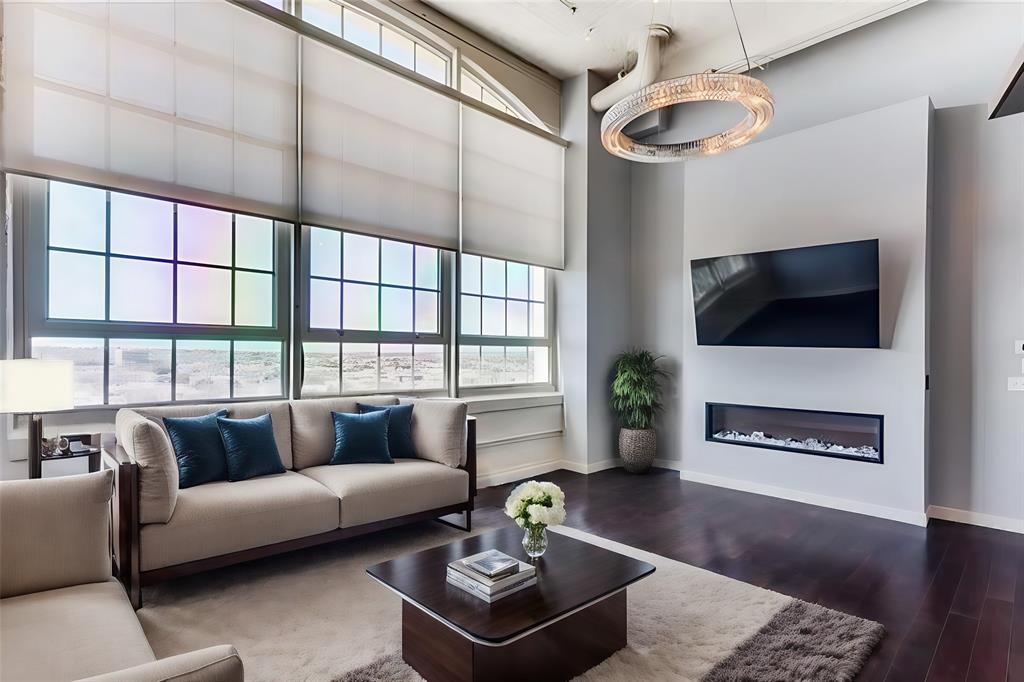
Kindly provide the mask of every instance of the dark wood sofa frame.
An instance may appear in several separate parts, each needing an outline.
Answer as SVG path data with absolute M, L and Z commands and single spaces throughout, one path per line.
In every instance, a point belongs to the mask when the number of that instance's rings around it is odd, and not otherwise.
M 115 574 L 125 587 L 133 607 L 137 609 L 142 606 L 141 588 L 168 580 L 291 551 L 363 535 L 419 521 L 434 520 L 467 532 L 472 530 L 472 514 L 477 485 L 476 419 L 471 415 L 467 419 L 467 454 L 465 464 L 459 468 L 468 472 L 468 502 L 433 509 L 347 528 L 339 528 L 328 532 L 146 571 L 141 570 L 138 478 L 139 468 L 119 445 L 103 453 L 104 464 L 115 471 L 115 488 L 112 509 L 112 537 L 113 563 Z M 465 514 L 465 525 L 461 526 L 438 517 L 459 513 Z

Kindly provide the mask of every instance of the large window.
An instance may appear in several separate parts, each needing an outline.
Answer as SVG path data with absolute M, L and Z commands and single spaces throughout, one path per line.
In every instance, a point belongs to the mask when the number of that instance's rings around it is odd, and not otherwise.
M 76 407 L 113 406 L 287 397 L 293 371 L 301 397 L 382 392 L 445 395 L 455 393 L 452 378 L 457 372 L 459 389 L 551 386 L 553 369 L 549 283 L 545 268 L 472 255 L 461 255 L 460 284 L 454 288 L 455 254 L 441 249 L 332 228 L 305 226 L 296 234 L 291 225 L 269 219 L 52 180 L 11 175 L 17 240 L 14 262 L 27 264 L 16 280 L 19 356 L 71 360 L 75 367 Z M 289 343 L 294 318 L 296 341 L 301 353 L 292 353 Z M 295 316 L 291 316 L 292 283 L 297 280 Z M 458 351 L 453 353 L 453 329 L 458 331 Z
M 551 345 L 546 273 L 544 268 L 479 256 L 462 255 L 460 292 L 459 379 L 461 386 L 500 386 L 522 384 L 551 384 Z
M 442 391 L 447 387 L 446 352 L 449 337 L 443 285 L 446 257 L 439 249 L 319 227 L 304 227 L 304 257 L 307 291 L 304 313 L 302 396 L 383 391 L 409 392 Z
M 434 47 L 393 26 L 383 23 L 370 15 L 335 0 L 301 0 L 301 16 L 303 20 L 358 46 L 443 85 L 448 85 L 450 81 L 450 58 Z
M 279 274 L 286 263 L 287 228 L 267 219 L 61 182 L 19 178 L 26 185 L 28 252 L 41 267 L 27 271 L 25 280 L 28 302 L 28 352 L 32 357 L 69 359 L 75 362 L 76 406 L 114 405 L 277 396 L 285 395 L 284 343 L 286 324 L 280 301 Z

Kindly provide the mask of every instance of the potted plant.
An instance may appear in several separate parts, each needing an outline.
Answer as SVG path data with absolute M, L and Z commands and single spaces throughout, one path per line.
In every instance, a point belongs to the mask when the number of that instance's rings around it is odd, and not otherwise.
M 637 348 L 622 353 L 615 362 L 611 393 L 610 405 L 620 421 L 619 442 L 619 455 L 626 470 L 635 473 L 645 473 L 652 465 L 656 452 L 656 437 L 654 429 L 654 418 L 661 408 L 662 380 L 668 377 L 668 372 L 657 364 L 664 356 L 657 356 L 646 350 Z

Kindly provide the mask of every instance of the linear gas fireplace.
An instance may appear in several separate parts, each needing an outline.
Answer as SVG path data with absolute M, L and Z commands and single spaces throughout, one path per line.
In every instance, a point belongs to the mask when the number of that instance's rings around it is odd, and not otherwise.
M 875 463 L 883 463 L 883 416 L 877 415 L 716 403 L 706 403 L 706 441 L 787 451 Z

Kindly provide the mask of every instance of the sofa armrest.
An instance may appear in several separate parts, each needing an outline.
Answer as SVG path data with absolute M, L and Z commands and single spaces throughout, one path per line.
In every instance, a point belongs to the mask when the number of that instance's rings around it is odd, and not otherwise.
M 477 417 L 470 415 L 467 418 L 467 428 L 466 451 L 465 463 L 462 467 L 469 475 L 469 501 L 470 509 L 473 509 L 475 497 L 477 493 Z
M 141 605 L 140 566 L 139 476 L 139 467 L 118 444 L 112 449 L 102 451 L 103 465 L 114 472 L 114 488 L 111 525 L 115 574 L 125 587 L 133 606 L 138 609 Z
M 122 670 L 82 679 L 77 682 L 244 682 L 243 664 L 235 648 L 229 645 L 219 645 L 154 661 Z
M 56 478 L 0 481 L 0 598 L 8 597 L 88 583 L 109 580 L 111 573 L 111 560 L 109 539 L 110 507 L 113 475 L 108 471 Z
M 176 503 L 179 485 L 177 464 L 174 451 L 166 432 L 158 423 L 131 409 L 123 408 L 118 411 L 115 418 L 117 443 L 124 451 L 129 459 L 138 465 L 139 523 L 165 523 L 171 519 Z

